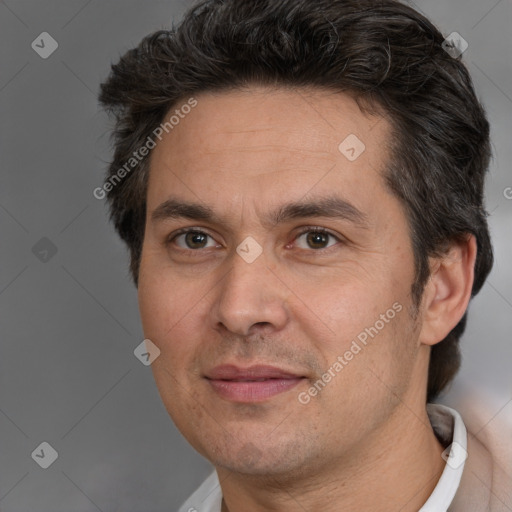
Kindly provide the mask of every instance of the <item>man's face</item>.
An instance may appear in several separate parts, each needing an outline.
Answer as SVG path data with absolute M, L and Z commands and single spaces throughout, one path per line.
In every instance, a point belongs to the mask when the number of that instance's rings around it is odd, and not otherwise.
M 278 474 L 322 466 L 363 450 L 399 412 L 424 400 L 427 358 L 418 340 L 418 323 L 410 316 L 414 262 L 406 217 L 398 200 L 386 189 L 382 172 L 389 158 L 390 126 L 385 119 L 363 115 L 349 95 L 316 91 L 267 90 L 255 87 L 247 91 L 197 95 L 198 105 L 153 149 L 147 199 L 147 220 L 139 279 L 139 301 L 145 336 L 158 346 L 162 354 L 151 364 L 159 391 L 170 416 L 190 443 L 217 466 L 244 473 Z M 283 207 L 292 203 L 321 204 L 326 197 L 339 199 L 336 216 Z M 181 217 L 169 201 L 193 203 L 211 210 L 212 218 Z M 314 233 L 319 227 L 328 233 Z

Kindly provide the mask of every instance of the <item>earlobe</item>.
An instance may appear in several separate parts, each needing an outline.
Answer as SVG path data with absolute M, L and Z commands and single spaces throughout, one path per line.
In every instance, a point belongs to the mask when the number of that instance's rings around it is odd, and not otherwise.
M 434 345 L 443 340 L 447 335 L 458 323 L 466 311 L 471 295 L 474 278 L 474 268 L 476 259 L 477 245 L 474 235 L 468 235 L 467 239 L 455 242 L 446 254 L 432 261 L 431 275 L 425 287 L 422 301 L 423 319 L 419 340 L 423 345 Z

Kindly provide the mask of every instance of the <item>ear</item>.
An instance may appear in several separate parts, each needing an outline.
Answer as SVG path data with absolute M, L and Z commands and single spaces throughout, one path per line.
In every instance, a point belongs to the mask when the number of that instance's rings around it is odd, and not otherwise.
M 431 261 L 431 275 L 425 287 L 422 299 L 423 320 L 419 340 L 423 345 L 434 345 L 443 340 L 447 335 L 457 324 L 465 313 L 470 300 L 474 277 L 474 269 L 477 251 L 477 245 L 474 235 L 468 235 L 467 240 L 454 242 L 446 254 Z

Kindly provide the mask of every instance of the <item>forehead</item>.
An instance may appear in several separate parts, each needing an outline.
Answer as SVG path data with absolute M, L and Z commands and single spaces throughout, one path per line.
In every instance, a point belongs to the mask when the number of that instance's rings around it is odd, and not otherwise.
M 179 122 L 162 135 L 164 140 L 172 140 L 176 146 L 172 149 L 176 154 L 180 154 L 180 149 L 189 150 L 191 145 L 198 149 L 214 152 L 221 150 L 228 144 L 232 149 L 241 142 L 245 147 L 250 140 L 246 135 L 251 135 L 255 146 L 267 134 L 279 132 L 279 139 L 273 139 L 276 143 L 285 142 L 291 147 L 298 143 L 297 149 L 332 152 L 332 143 L 341 142 L 347 135 L 354 134 L 359 136 L 367 146 L 372 146 L 374 142 L 388 138 L 390 131 L 389 122 L 381 116 L 363 113 L 358 104 L 352 97 L 345 93 L 316 88 L 271 88 L 260 86 L 253 86 L 242 90 L 211 92 L 202 93 L 194 97 L 197 105 L 192 109 L 186 108 L 187 114 L 182 114 L 180 120 L 174 115 L 174 123 Z M 189 98 L 183 98 L 172 107 L 164 121 L 171 117 L 173 113 L 186 107 Z M 221 137 L 224 144 L 219 147 L 216 143 Z
M 168 194 L 210 205 L 216 201 L 225 205 L 264 198 L 268 202 L 276 203 L 278 199 L 298 200 L 309 193 L 326 196 L 336 190 L 346 196 L 362 196 L 353 198 L 356 205 L 365 197 L 369 200 L 379 189 L 383 193 L 382 171 L 389 160 L 390 125 L 384 118 L 363 113 L 354 99 L 343 93 L 314 89 L 272 89 L 254 86 L 249 89 L 215 93 L 203 93 L 195 96 L 196 106 L 192 109 L 186 108 L 162 137 L 151 154 L 148 206 L 164 201 Z M 188 97 L 173 106 L 163 122 L 189 101 Z

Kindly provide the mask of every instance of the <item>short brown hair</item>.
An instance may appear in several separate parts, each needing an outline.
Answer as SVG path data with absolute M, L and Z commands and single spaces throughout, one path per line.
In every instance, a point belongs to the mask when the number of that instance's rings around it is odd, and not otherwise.
M 202 92 L 243 88 L 254 84 L 275 86 L 314 87 L 349 93 L 365 108 L 386 116 L 394 130 L 393 154 L 385 175 L 389 187 L 402 203 L 408 216 L 416 266 L 416 278 L 412 288 L 415 305 L 419 304 L 429 273 L 429 257 L 442 254 L 451 242 L 475 235 L 478 248 L 472 296 L 479 291 L 492 267 L 493 255 L 483 201 L 484 180 L 490 157 L 489 125 L 484 111 L 476 96 L 469 73 L 459 58 L 453 58 L 443 47 L 444 38 L 431 22 L 410 7 L 393 0 L 203 0 L 189 10 L 178 27 L 153 33 L 124 55 L 112 68 L 110 76 L 101 86 L 100 103 L 116 117 L 114 158 L 110 166 L 107 179 L 115 174 L 145 142 L 171 108 L 188 96 Z M 137 285 L 144 233 L 149 165 L 147 156 L 119 183 L 107 193 L 112 219 L 118 232 L 130 249 L 132 277 Z M 459 339 L 466 325 L 466 313 L 456 327 L 431 350 L 427 396 L 429 402 L 452 380 L 460 365 Z

